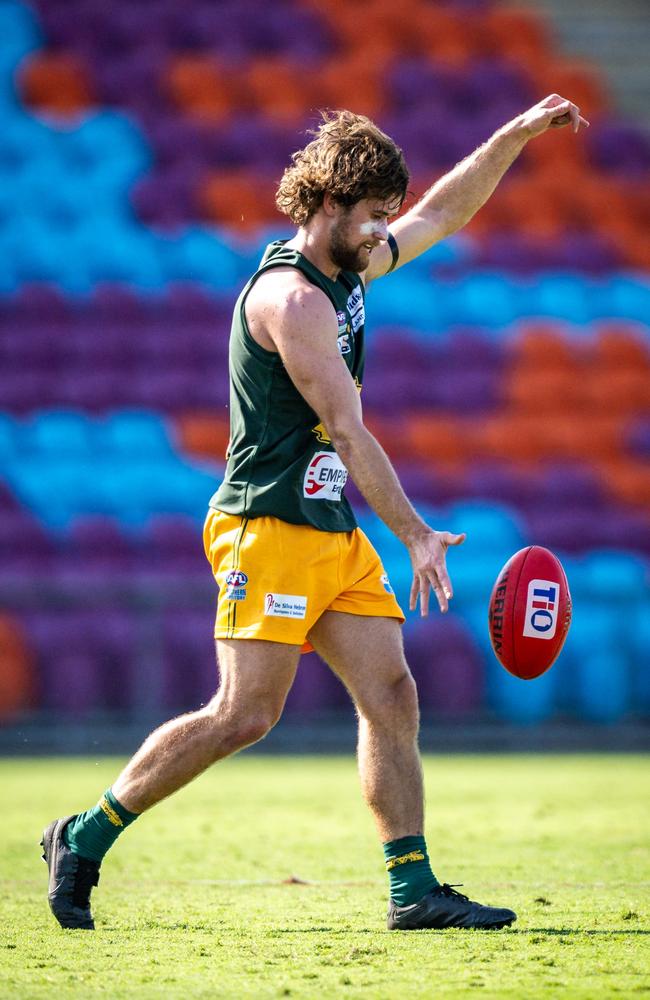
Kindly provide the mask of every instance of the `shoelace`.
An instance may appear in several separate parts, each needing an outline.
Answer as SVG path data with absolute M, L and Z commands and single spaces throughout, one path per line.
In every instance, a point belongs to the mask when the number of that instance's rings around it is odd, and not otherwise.
M 90 901 L 90 895 L 92 888 L 98 884 L 99 878 L 99 867 L 97 863 L 79 856 L 77 871 L 74 883 L 73 898 L 73 905 L 82 909 L 87 909 Z
M 465 895 L 457 892 L 455 886 L 461 886 L 464 884 L 453 884 L 443 883 L 436 892 L 440 895 L 443 895 L 447 897 L 455 897 L 464 901 L 470 902 L 469 898 Z

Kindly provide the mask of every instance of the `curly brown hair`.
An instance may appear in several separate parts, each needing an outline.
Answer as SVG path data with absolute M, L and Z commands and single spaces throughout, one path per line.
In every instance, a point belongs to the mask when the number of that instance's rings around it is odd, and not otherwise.
M 315 137 L 306 146 L 292 155 L 293 164 L 285 170 L 276 194 L 276 205 L 281 212 L 289 216 L 294 224 L 301 226 L 308 222 L 322 205 L 325 193 L 329 192 L 336 201 L 348 207 L 369 196 L 384 201 L 395 198 L 404 201 L 410 176 L 401 149 L 367 117 L 345 110 L 323 111 L 319 127 L 307 133 Z

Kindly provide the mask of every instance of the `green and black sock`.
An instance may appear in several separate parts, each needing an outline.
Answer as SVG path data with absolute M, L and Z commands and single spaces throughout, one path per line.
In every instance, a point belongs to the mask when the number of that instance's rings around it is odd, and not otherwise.
M 398 906 L 406 906 L 416 902 L 439 884 L 431 869 L 424 836 L 407 836 L 384 844 L 383 849 L 390 882 L 390 896 Z
M 109 788 L 93 808 L 79 815 L 67 825 L 64 831 L 63 837 L 69 849 L 83 857 L 100 863 L 121 832 L 137 818 L 139 814 L 129 812 L 117 800 Z

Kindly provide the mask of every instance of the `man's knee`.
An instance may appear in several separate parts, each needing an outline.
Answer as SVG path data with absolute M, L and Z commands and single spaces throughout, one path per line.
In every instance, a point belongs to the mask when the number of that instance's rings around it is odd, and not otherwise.
M 220 756 L 235 752 L 263 739 L 275 725 L 281 716 L 283 706 L 271 701 L 239 706 L 219 704 L 218 699 L 208 707 L 208 716 L 211 724 L 210 729 Z
M 357 706 L 361 715 L 372 725 L 388 729 L 399 727 L 401 731 L 411 731 L 416 732 L 419 724 L 419 711 L 416 685 L 409 670 L 406 668 L 390 681 L 376 685 L 362 704 Z

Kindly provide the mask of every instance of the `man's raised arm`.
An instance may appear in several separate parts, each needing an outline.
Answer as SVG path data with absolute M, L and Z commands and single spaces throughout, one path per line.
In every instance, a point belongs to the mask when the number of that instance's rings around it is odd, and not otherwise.
M 559 128 L 571 125 L 576 133 L 581 125 L 588 126 L 588 122 L 581 117 L 577 106 L 558 95 L 551 95 L 539 103 L 500 128 L 489 140 L 437 181 L 413 207 L 388 228 L 396 241 L 399 254 L 397 268 L 415 258 L 435 244 L 463 227 L 490 197 L 502 177 L 529 140 L 552 128 Z M 387 273 L 392 263 L 392 251 L 385 244 L 374 250 L 365 278 L 370 281 Z

